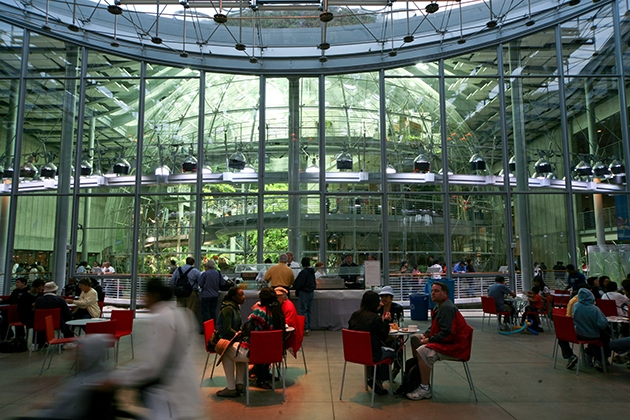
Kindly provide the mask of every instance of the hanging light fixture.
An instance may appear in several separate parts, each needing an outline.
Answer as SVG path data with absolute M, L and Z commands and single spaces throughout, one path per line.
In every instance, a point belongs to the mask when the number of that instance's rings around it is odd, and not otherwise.
M 336 162 L 336 166 L 338 170 L 353 170 L 353 160 L 351 155 L 347 152 L 345 144 L 343 150 L 335 156 Z
M 469 162 L 469 166 L 471 171 L 485 171 L 486 169 L 486 163 L 484 158 L 478 153 L 474 153 L 470 159 Z
M 55 164 L 51 162 L 48 162 L 41 168 L 40 175 L 42 178 L 46 178 L 51 179 L 55 178 L 57 175 L 58 170 Z
M 541 156 L 538 161 L 534 164 L 534 169 L 536 174 L 541 175 L 545 175 L 552 172 L 553 171 L 552 166 L 545 156 Z
M 197 171 L 198 163 L 197 159 L 194 156 L 190 155 L 186 157 L 182 163 L 182 171 L 185 173 L 191 173 L 189 172 L 196 173 Z
M 236 170 L 240 170 L 244 169 L 247 163 L 245 156 L 243 155 L 241 147 L 239 146 L 238 150 L 231 155 L 228 160 L 228 168 L 231 169 Z
M 92 164 L 87 160 L 85 159 L 81 162 L 80 167 L 80 176 L 89 176 L 92 174 L 93 168 Z
M 319 167 L 316 162 L 316 158 L 313 158 L 312 161 L 311 165 L 306 168 L 305 172 L 310 173 L 319 173 Z
M 616 159 L 612 159 L 614 160 L 610 163 L 609 168 L 610 172 L 615 175 L 625 173 L 625 167 L 623 163 Z
M 430 167 L 431 167 L 429 158 L 423 153 L 420 153 L 414 160 L 413 162 L 414 166 L 414 173 L 427 173 L 430 171 Z
M 439 6 L 438 3 L 434 2 L 430 2 L 425 8 L 426 13 L 431 14 L 435 13 L 439 10 Z
M 11 179 L 13 177 L 14 171 L 13 163 L 10 163 L 3 171 L 3 178 Z
M 202 174 L 212 174 L 213 172 L 212 168 L 208 165 L 204 165 L 202 169 Z
M 393 174 L 397 173 L 397 171 L 394 166 L 390 163 L 388 163 L 386 169 L 386 173 L 389 174 Z
M 32 178 L 36 177 L 38 173 L 38 169 L 34 166 L 32 162 L 28 161 L 20 168 L 20 177 L 25 178 Z
M 170 175 L 172 171 L 171 171 L 170 167 L 164 164 L 157 167 L 154 172 L 156 176 L 158 184 L 159 183 L 167 183 Z
M 608 166 L 604 164 L 601 160 L 598 160 L 593 166 L 592 170 L 594 175 L 599 178 L 608 178 L 611 173 L 611 172 Z
M 574 171 L 578 177 L 588 177 L 592 175 L 593 175 L 593 170 L 590 164 L 585 161 L 583 158 L 576 166 L 574 169 Z
M 508 164 L 508 169 L 510 174 L 513 174 L 516 170 L 516 160 L 515 156 L 512 156 L 509 161 Z
M 242 170 L 241 168 L 241 172 L 244 173 L 256 173 L 256 171 L 254 167 L 250 164 L 246 164 Z
M 121 157 L 120 156 L 115 162 L 112 168 L 113 173 L 119 175 L 127 175 L 130 173 L 131 167 L 130 163 L 125 159 Z

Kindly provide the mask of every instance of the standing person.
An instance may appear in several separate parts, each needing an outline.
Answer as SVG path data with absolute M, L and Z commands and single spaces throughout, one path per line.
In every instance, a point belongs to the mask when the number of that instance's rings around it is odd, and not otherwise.
M 473 260 L 471 259 L 467 259 L 466 262 L 466 272 L 469 273 L 474 273 L 475 271 L 474 265 L 473 264 Z
M 493 297 L 495 301 L 495 305 L 498 312 L 509 312 L 513 317 L 515 310 L 509 303 L 505 303 L 504 296 L 507 295 L 514 297 L 517 295 L 505 285 L 505 277 L 498 274 L 495 278 L 495 284 L 491 285 L 488 289 L 488 296 Z M 504 322 L 508 322 L 505 319 Z
M 394 359 L 395 353 L 392 349 L 382 346 L 389 336 L 389 327 L 377 313 L 380 303 L 379 295 L 373 291 L 367 291 L 363 294 L 360 309 L 352 314 L 348 322 L 348 329 L 358 331 L 365 331 L 370 333 L 373 361 L 376 362 L 390 358 Z M 375 387 L 374 392 L 379 395 L 384 395 L 389 392 L 382 386 L 382 381 L 389 379 L 388 372 L 378 368 L 376 378 L 372 378 L 372 369 L 368 374 L 367 384 L 371 389 L 373 382 Z
M 116 285 L 112 283 L 114 283 L 114 279 L 110 278 L 104 278 L 103 283 L 105 292 L 110 295 L 114 297 L 118 298 L 118 291 Z M 116 270 L 112 267 L 110 263 L 104 260 L 101 267 L 101 272 L 100 274 L 104 276 L 114 274 L 116 273 Z
M 583 273 L 578 272 L 573 264 L 569 264 L 566 266 L 567 278 L 567 284 L 566 289 L 571 289 L 573 295 L 577 294 L 578 289 L 578 285 L 582 283 L 586 283 L 586 278 Z
M 316 280 L 319 280 L 319 278 L 326 275 L 324 262 L 319 261 L 315 263 L 315 267 L 316 271 L 315 272 L 315 276 Z
M 175 271 L 176 271 L 178 267 L 176 261 L 173 259 L 171 259 L 169 265 L 169 274 L 172 275 L 173 275 Z
M 433 365 L 439 360 L 450 360 L 463 358 L 468 349 L 467 344 L 472 328 L 468 325 L 456 306 L 448 297 L 448 289 L 445 283 L 435 281 L 431 289 L 431 300 L 436 303 L 436 307 L 433 311 L 431 327 L 422 335 L 412 337 L 412 347 L 419 366 L 421 382 L 417 389 L 405 395 L 412 400 L 419 400 L 432 397 L 429 381 Z
M 344 281 L 345 287 L 352 289 L 357 289 L 361 287 L 359 280 L 359 266 L 353 260 L 353 256 L 350 254 L 346 254 L 344 262 L 340 266 L 339 275 Z
M 201 401 L 195 378 L 196 374 L 192 347 L 194 343 L 195 320 L 190 312 L 170 304 L 172 289 L 165 285 L 157 277 L 147 280 L 145 302 L 147 307 L 153 315 L 149 330 L 147 348 L 150 352 L 144 361 L 127 370 L 118 369 L 106 383 L 110 386 L 120 386 L 140 389 L 144 405 L 152 411 L 149 417 L 153 420 L 189 420 L 201 418 Z
M 261 268 L 257 275 L 256 280 L 257 282 L 261 282 L 265 281 L 265 276 L 267 269 L 267 267 L 262 267 L 264 268 Z M 272 260 L 269 258 L 267 258 L 264 260 L 264 264 L 272 264 Z
M 90 278 L 92 287 L 97 293 L 98 298 L 98 302 L 104 302 L 105 294 L 102 287 L 98 281 L 98 279 L 97 279 L 93 277 Z
M 226 281 L 216 269 L 214 260 L 210 259 L 205 264 L 206 269 L 199 277 L 199 283 L 201 303 L 201 310 L 203 322 L 216 318 L 216 309 L 218 301 L 219 289 L 226 284 Z
M 88 262 L 86 261 L 81 261 L 77 267 L 76 272 L 78 274 L 86 274 L 88 271 Z
M 245 389 L 244 383 L 246 372 L 246 365 L 249 361 L 249 332 L 254 331 L 284 330 L 285 322 L 284 316 L 275 291 L 269 287 L 264 287 L 259 293 L 260 304 L 254 306 L 253 310 L 248 319 L 248 327 L 244 334 L 241 342 L 235 342 L 232 346 L 227 349 L 223 355 L 222 362 L 225 373 L 227 386 L 215 394 L 220 397 L 238 397 Z
M 294 276 L 294 278 L 296 278 L 300 271 L 300 264 L 295 261 L 294 260 L 294 256 L 292 252 L 289 251 L 285 254 L 287 254 L 288 261 L 287 262 L 287 266 L 292 269 Z
M 298 300 L 298 310 L 299 314 L 305 316 L 305 321 L 304 334 L 309 335 L 311 327 L 311 312 L 312 302 L 314 298 L 314 292 L 317 286 L 316 281 L 316 274 L 314 270 L 310 265 L 310 258 L 304 256 L 301 261 L 303 268 L 298 275 L 295 281 L 294 286 Z
M 34 280 L 39 278 L 39 271 L 37 268 L 36 264 L 32 264 L 30 268 L 28 277 L 30 282 L 34 281 Z
M 264 280 L 269 283 L 270 287 L 274 288 L 279 286 L 288 289 L 293 285 L 295 277 L 292 270 L 287 266 L 288 258 L 287 254 L 282 253 L 284 254 L 280 254 L 278 264 L 271 266 L 266 272 L 264 276 Z
M 98 293 L 92 287 L 92 281 L 88 278 L 82 278 L 79 282 L 79 288 L 81 289 L 81 293 L 78 299 L 67 299 L 65 300 L 67 304 L 76 304 L 76 310 L 73 315 L 74 319 L 83 319 L 96 318 L 100 317 L 100 308 L 98 305 Z
M 200 275 L 200 271 L 194 267 L 195 261 L 194 257 L 187 257 L 186 264 L 178 268 L 173 274 L 170 281 L 171 288 L 174 289 L 180 276 L 187 276 L 189 282 L 192 287 L 192 293 L 187 297 L 177 297 L 177 305 L 181 307 L 185 307 L 191 310 L 193 314 L 197 314 L 199 297 L 198 294 L 198 280 Z

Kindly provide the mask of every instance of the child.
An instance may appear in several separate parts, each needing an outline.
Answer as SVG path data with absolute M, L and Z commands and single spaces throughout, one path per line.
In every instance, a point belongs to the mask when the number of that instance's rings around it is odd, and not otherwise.
M 542 311 L 543 306 L 543 302 L 542 298 L 539 294 L 540 290 L 538 286 L 534 286 L 530 292 L 528 292 L 528 304 L 524 310 L 522 321 L 523 325 L 526 321 L 526 318 L 528 318 L 533 322 L 529 327 L 536 331 L 541 332 L 545 331 L 540 327 L 540 319 L 538 313 Z

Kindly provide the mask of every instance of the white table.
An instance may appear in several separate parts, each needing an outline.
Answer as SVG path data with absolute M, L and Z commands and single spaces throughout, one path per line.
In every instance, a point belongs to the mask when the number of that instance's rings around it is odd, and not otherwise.
M 402 342 L 403 349 L 403 360 L 401 364 L 401 379 L 404 375 L 404 370 L 407 358 L 406 355 L 406 345 L 409 338 L 411 336 L 419 333 L 419 330 L 417 329 L 410 331 L 405 327 L 404 330 L 399 328 L 398 330 L 390 330 L 389 335 L 396 337 L 403 337 L 403 344 Z
M 84 326 L 89 323 L 98 322 L 106 322 L 110 321 L 109 319 L 101 318 L 89 318 L 87 319 L 79 319 L 71 320 L 66 322 L 66 325 L 71 326 Z

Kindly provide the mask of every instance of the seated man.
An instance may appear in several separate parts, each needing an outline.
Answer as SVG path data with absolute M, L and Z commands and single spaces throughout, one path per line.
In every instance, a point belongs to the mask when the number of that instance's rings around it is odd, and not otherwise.
M 35 302 L 35 309 L 47 309 L 60 308 L 60 328 L 65 339 L 76 336 L 66 324 L 66 322 L 72 320 L 72 314 L 65 300 L 56 294 L 58 287 L 53 281 L 45 283 L 44 288 L 44 295 L 37 298 Z M 64 349 L 75 348 L 77 343 L 68 343 L 64 345 Z
M 445 283 L 435 281 L 431 289 L 431 300 L 437 304 L 432 314 L 431 328 L 421 335 L 412 337 L 412 346 L 420 371 L 421 382 L 417 389 L 405 395 L 412 400 L 419 400 L 432 397 L 429 382 L 432 367 L 435 362 L 442 360 L 455 360 L 464 358 L 468 350 L 467 342 L 472 330 L 454 304 L 448 297 L 448 289 Z
M 40 279 L 35 279 L 32 283 L 30 290 L 26 293 L 22 294 L 18 301 L 17 311 L 21 322 L 29 328 L 33 328 L 34 320 L 34 308 L 36 299 L 41 295 L 44 288 L 44 282 Z M 21 336 L 24 336 L 24 332 L 22 328 Z
M 98 305 L 98 295 L 95 289 L 92 288 L 92 281 L 88 278 L 84 278 L 79 281 L 79 288 L 81 289 L 81 293 L 78 299 L 66 299 L 66 303 L 76 305 L 76 309 L 73 315 L 74 319 L 83 319 L 96 318 L 100 317 L 100 308 Z
M 509 312 L 513 316 L 515 312 L 515 309 L 504 301 L 504 296 L 507 295 L 514 297 L 517 295 L 505 285 L 505 277 L 501 275 L 497 275 L 495 278 L 495 284 L 491 285 L 488 289 L 488 296 L 493 297 L 495 301 L 495 305 L 498 312 Z

